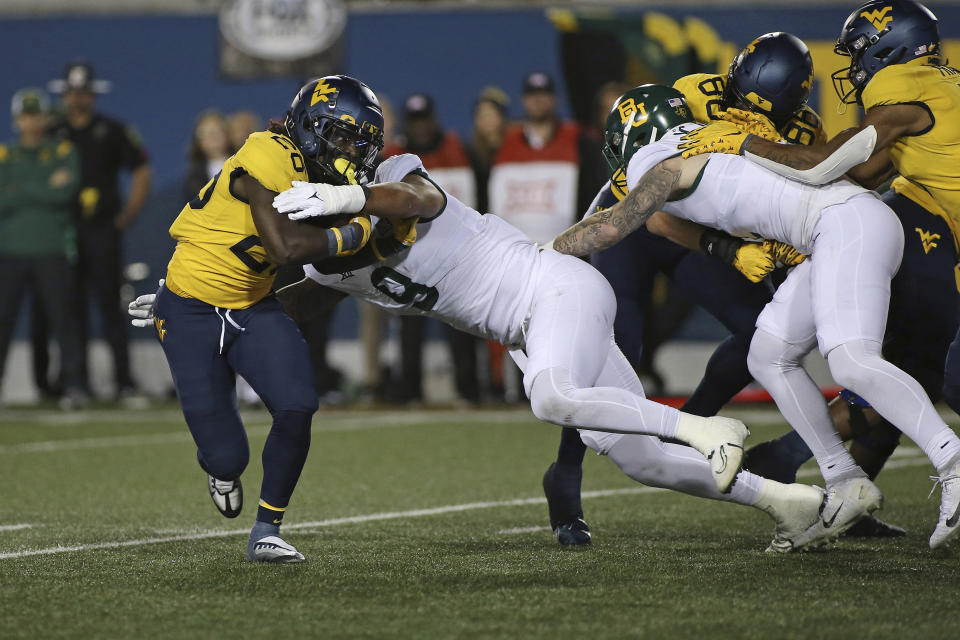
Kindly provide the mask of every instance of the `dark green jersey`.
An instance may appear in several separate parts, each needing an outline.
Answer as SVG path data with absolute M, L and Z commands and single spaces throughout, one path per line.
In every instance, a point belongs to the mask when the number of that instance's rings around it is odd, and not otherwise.
M 62 255 L 69 257 L 75 256 L 75 236 L 72 210 L 80 178 L 79 158 L 71 142 L 50 139 L 33 148 L 22 147 L 18 142 L 0 146 L 0 255 L 31 256 Z

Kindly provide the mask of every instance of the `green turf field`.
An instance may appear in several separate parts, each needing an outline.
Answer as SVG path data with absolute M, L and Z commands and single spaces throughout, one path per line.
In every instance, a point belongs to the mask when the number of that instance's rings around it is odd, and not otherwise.
M 909 529 L 908 537 L 895 541 L 843 542 L 828 552 L 781 556 L 762 553 L 772 534 L 772 521 L 755 510 L 646 489 L 624 477 L 610 462 L 588 453 L 584 481 L 586 516 L 594 531 L 594 546 L 585 552 L 560 549 L 547 529 L 539 478 L 555 452 L 557 428 L 539 424 L 526 412 L 327 412 L 316 415 L 311 455 L 286 520 L 286 536 L 309 560 L 297 566 L 255 566 L 242 561 L 247 529 L 252 523 L 260 470 L 259 453 L 269 421 L 266 412 L 246 414 L 254 459 L 244 476 L 248 507 L 238 520 L 224 520 L 212 506 L 185 427 L 176 408 L 141 411 L 93 411 L 71 415 L 31 410 L 0 412 L 0 637 L 193 638 L 413 637 L 418 638 L 955 638 L 960 637 L 956 579 L 960 548 L 931 552 L 926 542 L 936 520 L 939 492 L 928 500 L 930 466 L 912 446 L 904 447 L 878 481 L 888 500 L 882 516 Z M 770 411 L 735 413 L 753 427 L 752 443 L 785 429 Z

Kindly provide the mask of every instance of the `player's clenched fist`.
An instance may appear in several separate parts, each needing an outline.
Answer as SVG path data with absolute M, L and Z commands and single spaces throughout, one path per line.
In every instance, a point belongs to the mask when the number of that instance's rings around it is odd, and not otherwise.
M 733 124 L 739 129 L 748 133 L 776 142 L 783 140 L 783 138 L 768 117 L 763 114 L 735 108 L 731 108 L 718 113 L 718 118 L 722 120 Z

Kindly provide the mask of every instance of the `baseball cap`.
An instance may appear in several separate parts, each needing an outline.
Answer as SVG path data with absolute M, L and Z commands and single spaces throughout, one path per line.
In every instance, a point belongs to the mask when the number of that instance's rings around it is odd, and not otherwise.
M 70 63 L 65 67 L 63 78 L 51 80 L 48 84 L 48 89 L 54 93 L 62 93 L 69 90 L 81 90 L 99 94 L 108 93 L 113 83 L 95 77 L 94 68 L 89 62 L 78 60 Z
M 495 86 L 485 86 L 478 96 L 475 104 L 479 104 L 483 102 L 488 102 L 492 104 L 503 112 L 505 112 L 509 106 L 510 100 L 506 92 Z
M 523 85 L 523 94 L 539 92 L 555 93 L 555 84 L 553 78 L 545 72 L 536 71 L 531 73 L 526 76 Z
M 404 118 L 421 118 L 432 117 L 434 114 L 434 103 L 431 97 L 422 93 L 416 93 L 407 97 L 404 103 Z
M 47 94 L 41 89 L 33 87 L 29 87 L 20 90 L 15 93 L 11 102 L 11 112 L 14 118 L 24 114 L 32 114 L 45 113 L 49 112 L 50 104 L 50 100 Z

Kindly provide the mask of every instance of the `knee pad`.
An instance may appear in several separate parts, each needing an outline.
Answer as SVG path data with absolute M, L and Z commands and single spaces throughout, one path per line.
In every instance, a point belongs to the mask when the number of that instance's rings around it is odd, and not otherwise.
M 249 447 L 245 438 L 211 449 L 197 451 L 197 458 L 200 465 L 207 473 L 220 480 L 235 480 L 241 476 L 249 461 Z
M 568 388 L 572 388 L 569 374 L 565 369 L 551 368 L 540 372 L 530 385 L 530 398 L 531 408 L 534 414 L 539 420 L 565 426 L 571 426 L 570 416 L 573 408 L 570 400 L 564 393 Z
M 762 378 L 772 370 L 783 370 L 801 367 L 802 359 L 808 350 L 799 345 L 794 345 L 760 329 L 756 329 L 752 339 L 747 357 L 748 372 L 757 380 L 763 382 Z
M 273 416 L 273 424 L 271 429 L 271 433 L 281 433 L 288 437 L 298 439 L 305 439 L 309 440 L 311 432 L 312 412 L 298 411 L 276 411 Z
M 840 385 L 859 394 L 864 389 L 868 386 L 873 375 L 871 370 L 876 368 L 870 366 L 871 360 L 882 360 L 878 344 L 875 351 L 862 344 L 852 343 L 846 343 L 835 348 L 827 354 L 827 360 L 832 377 Z

